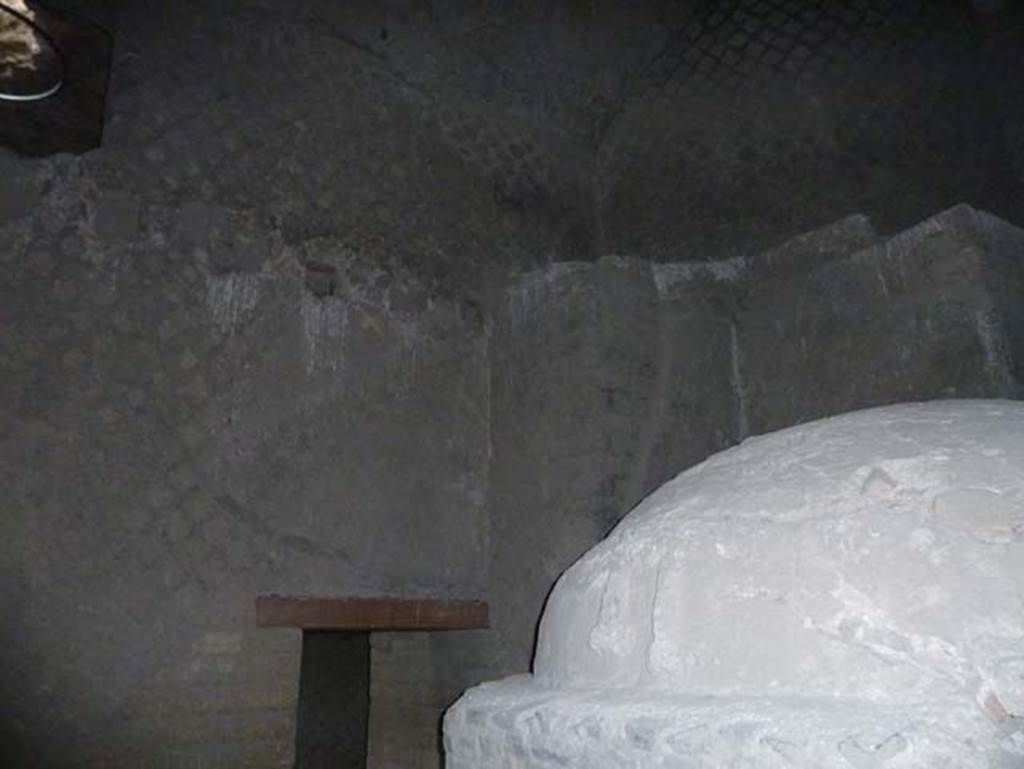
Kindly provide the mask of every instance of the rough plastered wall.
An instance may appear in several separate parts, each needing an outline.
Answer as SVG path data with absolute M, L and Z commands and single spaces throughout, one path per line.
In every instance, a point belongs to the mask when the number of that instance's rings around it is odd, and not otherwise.
M 761 433 L 823 416 L 896 401 L 957 397 L 1021 397 L 1022 346 L 1021 304 L 1024 294 L 1024 232 L 988 214 L 960 205 L 848 257 L 819 264 L 799 275 L 763 280 L 745 292 L 737 319 L 741 370 L 747 374 L 743 384 L 747 421 L 752 433 Z M 800 372 L 799 382 L 794 382 L 794 371 Z
M 494 304 L 491 349 L 492 462 L 490 480 L 492 614 L 496 648 L 484 648 L 491 661 L 491 676 L 528 670 L 533 650 L 534 634 L 547 593 L 560 573 L 607 532 L 635 503 L 674 474 L 746 436 L 736 317 L 738 286 L 746 285 L 748 260 L 741 258 L 721 262 L 656 264 L 641 260 L 606 257 L 595 263 L 559 263 L 511 279 Z M 765 273 L 775 275 L 874 241 L 874 232 L 862 217 L 787 244 L 759 261 Z
M 1010 75 L 1024 41 L 1013 7 L 988 17 L 972 9 L 971 2 L 908 0 L 850 0 L 834 3 L 811 3 L 795 0 L 705 0 L 664 6 L 665 34 L 658 49 L 629 83 L 598 144 L 594 178 L 600 251 L 642 253 L 663 261 L 720 258 L 758 250 L 856 211 L 869 215 L 881 232 L 896 232 L 964 199 L 1013 221 L 1024 220 L 1021 165 L 1015 159 L 1020 143 L 1019 79 Z
M 733 35 L 712 34 L 707 51 L 690 43 L 711 22 L 703 3 L 378 3 L 137 1 L 120 8 L 104 145 L 87 156 L 31 161 L 0 154 L 0 329 L 3 412 L 2 592 L 5 743 L 76 765 L 273 766 L 288 763 L 299 656 L 297 633 L 250 632 L 249 601 L 258 590 L 485 595 L 496 609 L 493 634 L 374 637 L 370 761 L 376 767 L 436 766 L 439 710 L 470 682 L 526 668 L 539 609 L 553 578 L 652 486 L 754 429 L 792 380 L 758 391 L 749 338 L 774 304 L 743 314 L 746 255 L 852 211 L 899 215 L 879 229 L 908 225 L 955 199 L 973 199 L 998 212 L 1019 198 L 1021 123 L 1008 76 L 974 79 L 978 60 L 941 33 L 913 67 L 887 64 L 892 86 L 876 95 L 876 78 L 848 78 L 849 89 L 746 86 L 705 75 L 705 89 L 690 88 L 691 69 L 734 71 Z M 1002 323 L 972 329 L 1021 328 L 1013 282 L 991 290 Z M 828 348 L 830 328 L 787 315 L 788 335 Z M 789 34 L 790 74 L 817 72 Z M 1013 73 L 1015 42 L 1007 37 L 990 61 Z M 800 35 L 815 35 L 793 2 L 764 2 L 796 15 Z M 1007 350 L 1020 380 L 1020 335 L 1006 332 Z M 753 23 L 733 2 L 720 30 Z M 717 267 L 644 262 L 736 257 Z M 942 365 L 900 379 L 904 395 Z M 961 350 L 971 351 L 967 327 L 953 324 Z M 705 51 L 697 65 L 677 59 L 688 50 Z M 521 286 L 503 276 L 537 269 Z M 865 389 L 821 408 L 855 403 Z M 898 28 L 885 49 L 904 49 Z M 506 284 L 509 301 L 489 301 Z
M 5 753 L 46 765 L 277 766 L 290 762 L 299 643 L 297 632 L 253 631 L 249 609 L 257 591 L 482 595 L 486 577 L 487 372 L 480 299 L 481 266 L 590 255 L 592 247 L 584 152 L 576 140 L 595 95 L 588 76 L 567 74 L 594 40 L 576 35 L 587 16 L 539 5 L 523 17 L 542 37 L 496 22 L 487 6 L 468 12 L 399 3 L 143 2 L 121 6 L 103 147 L 82 157 L 33 161 L 0 155 L 0 225 L 3 421 L 3 732 Z M 455 640 L 382 636 L 374 641 L 375 698 L 370 761 L 381 767 L 437 762 L 437 724 L 443 704 L 480 677 L 445 646 Z M 613 84 L 621 59 L 595 43 Z M 432 672 L 415 644 L 425 644 L 444 669 Z M 419 678 L 409 687 L 394 686 L 411 663 Z
M 646 299 L 654 289 L 648 265 L 611 258 L 594 264 L 567 263 L 534 273 L 512 286 L 502 297 L 492 344 L 492 468 L 488 500 L 492 518 L 491 559 L 494 601 L 492 620 L 499 647 L 492 665 L 501 670 L 522 670 L 528 667 L 533 634 L 551 578 L 612 526 L 630 486 L 629 475 L 639 418 L 646 408 L 647 382 L 654 374 L 646 342 L 656 320 Z
M 81 160 L 62 159 L 24 169 L 20 181 L 39 190 L 35 212 L 6 221 L 3 287 L 3 518 L 3 679 L 6 730 L 34 766 L 289 766 L 301 639 L 298 632 L 254 629 L 252 607 L 256 593 L 478 595 L 486 574 L 487 378 L 482 322 L 474 308 L 433 293 L 400 269 L 390 272 L 333 241 L 318 239 L 292 245 L 238 213 L 190 203 L 179 206 L 121 199 L 115 207 Z M 334 285 L 325 294 L 302 265 L 314 255 L 319 269 L 334 268 Z M 207 218 L 232 217 L 230 244 L 220 244 Z
M 538 4 L 497 14 L 490 4 L 345 3 L 205 2 L 162 3 L 150 0 L 123 7 L 102 170 L 130 189 L 211 198 L 255 210 L 279 223 L 287 238 L 329 233 L 415 263 L 420 271 L 460 288 L 481 263 L 503 264 L 592 255 L 588 152 L 578 137 L 590 114 L 590 100 L 602 104 L 580 63 L 601 56 L 596 68 L 622 67 L 622 60 L 580 34 L 580 21 L 564 9 Z M 626 74 L 608 71 L 596 83 L 619 82 Z M 595 27 L 594 35 L 614 41 L 619 31 Z
M 138 3 L 123 9 L 104 148 L 85 156 L 32 162 L 3 154 L 0 199 L 2 378 L 3 739 L 5 755 L 47 766 L 287 766 L 291 759 L 300 641 L 297 631 L 255 631 L 249 610 L 257 592 L 480 595 L 486 574 L 487 376 L 482 318 L 470 298 L 475 260 L 562 244 L 572 216 L 553 203 L 544 217 L 529 213 L 549 203 L 540 193 L 521 203 L 510 180 L 496 196 L 493 153 L 516 151 L 520 169 L 547 168 L 533 138 L 516 133 L 514 119 L 476 142 L 451 136 L 458 125 L 486 127 L 485 118 L 449 119 L 430 83 L 411 83 L 342 28 L 332 3 L 308 4 L 299 15 L 278 4 Z M 396 713 L 392 738 L 401 746 L 406 713 Z M 365 22 L 375 41 L 386 24 Z
M 712 262 L 655 263 L 606 258 L 594 264 L 559 263 L 516 280 L 507 290 L 496 324 L 492 356 L 491 578 L 497 651 L 489 651 L 501 673 L 527 671 L 543 601 L 558 575 L 640 499 L 685 468 L 746 437 L 828 415 L 886 403 L 948 397 L 1024 398 L 1024 323 L 1024 231 L 966 206 L 957 206 L 891 238 L 880 238 L 865 216 L 853 216 L 791 240 L 767 252 Z

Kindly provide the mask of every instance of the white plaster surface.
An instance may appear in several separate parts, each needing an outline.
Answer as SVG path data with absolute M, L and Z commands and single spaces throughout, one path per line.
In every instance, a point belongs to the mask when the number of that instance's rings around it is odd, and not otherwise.
M 572 767 L 697 767 L 986 768 L 1024 767 L 1024 403 L 1004 401 L 936 401 L 860 411 L 753 438 L 683 473 L 646 499 L 604 540 L 561 576 L 543 613 L 533 674 L 473 688 L 448 712 L 444 725 L 449 769 Z

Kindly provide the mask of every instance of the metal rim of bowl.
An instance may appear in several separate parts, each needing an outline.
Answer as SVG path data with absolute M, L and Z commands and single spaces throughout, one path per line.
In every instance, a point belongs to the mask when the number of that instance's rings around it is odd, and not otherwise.
M 19 22 L 29 27 L 39 40 L 51 51 L 57 66 L 56 82 L 46 89 L 29 93 L 20 93 L 6 92 L 0 85 L 0 101 L 6 101 L 25 102 L 41 100 L 53 95 L 63 87 L 65 66 L 63 57 L 58 47 L 52 38 L 32 19 L 4 3 L 0 1 L 0 13 L 5 13 L 13 17 Z

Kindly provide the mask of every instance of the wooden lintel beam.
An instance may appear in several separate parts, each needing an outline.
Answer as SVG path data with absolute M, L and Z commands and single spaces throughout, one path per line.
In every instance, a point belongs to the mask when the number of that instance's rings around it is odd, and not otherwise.
M 471 600 L 449 600 L 430 598 L 412 598 L 296 597 L 276 595 L 261 595 L 256 598 L 256 624 L 262 627 L 292 627 L 313 630 L 372 631 L 433 631 L 489 628 L 489 608 L 486 602 Z

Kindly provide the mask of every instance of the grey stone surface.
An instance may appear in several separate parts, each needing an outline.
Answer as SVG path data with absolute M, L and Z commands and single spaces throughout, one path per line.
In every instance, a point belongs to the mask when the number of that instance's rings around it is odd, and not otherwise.
M 761 255 L 714 263 L 662 264 L 619 258 L 559 264 L 508 280 L 487 328 L 476 307 L 440 296 L 400 265 L 390 271 L 324 237 L 289 248 L 278 233 L 236 218 L 233 230 L 265 248 L 260 271 L 217 272 L 203 246 L 181 254 L 172 234 L 197 212 L 117 203 L 114 218 L 138 225 L 97 229 L 99 203 L 76 161 L 47 164 L 41 215 L 8 221 L 10 281 L 3 294 L 4 444 L 3 578 L 4 666 L 16 739 L 72 766 L 124 761 L 286 764 L 290 759 L 298 670 L 298 634 L 249 628 L 251 598 L 256 592 L 424 592 L 487 596 L 493 605 L 494 630 L 438 637 L 382 636 L 374 640 L 370 754 L 372 766 L 435 766 L 438 715 L 469 683 L 528 667 L 535 623 L 553 579 L 641 497 L 678 470 L 750 434 L 815 416 L 882 402 L 947 395 L 1019 395 L 1023 234 L 991 216 L 960 206 L 880 244 L 864 218 L 852 217 Z M 334 293 L 314 295 L 305 279 L 312 256 L 333 275 Z M 41 733 L 63 735 L 47 749 Z
M 513 279 L 503 293 L 494 316 L 491 349 L 491 469 L 489 493 L 493 637 L 478 649 L 489 677 L 529 668 L 536 625 L 547 593 L 557 576 L 651 489 L 673 473 L 677 463 L 690 463 L 735 440 L 730 376 L 728 320 L 715 313 L 697 290 L 679 290 L 671 300 L 660 297 L 652 264 L 609 256 L 594 264 L 563 263 Z
M 941 78 L 920 93 L 918 75 L 894 78 L 883 99 L 863 93 L 839 114 L 816 87 L 789 94 L 723 85 L 691 91 L 677 62 L 696 3 L 459 4 L 210 2 L 169 4 L 145 0 L 121 7 L 103 147 L 87 154 L 28 161 L 0 149 L 0 618 L 4 740 L 66 766 L 284 766 L 291 762 L 299 635 L 252 628 L 251 599 L 256 592 L 429 593 L 490 598 L 496 630 L 435 637 L 375 637 L 370 766 L 436 767 L 439 712 L 468 684 L 528 666 L 534 624 L 552 579 L 642 496 L 672 474 L 768 423 L 812 417 L 811 409 L 873 402 L 879 389 L 869 366 L 835 398 L 801 403 L 760 383 L 744 318 L 775 311 L 768 294 L 846 271 L 877 237 L 864 217 L 849 218 L 758 257 L 751 256 L 819 223 L 864 210 L 887 232 L 937 209 L 953 194 L 1008 212 L 1022 182 L 1019 109 L 1000 95 L 999 78 L 962 113 L 964 82 L 945 79 L 964 51 L 938 47 Z M 1024 340 L 1015 240 L 998 226 L 978 225 L 950 238 L 976 255 L 942 262 L 964 276 L 983 261 L 982 277 L 950 295 L 982 313 L 974 330 L 922 297 L 915 317 L 950 330 L 920 337 L 934 361 L 890 378 L 894 389 L 918 398 L 962 383 L 1020 382 Z M 854 328 L 881 323 L 877 289 L 841 317 Z M 985 328 L 998 366 L 971 374 Z M 805 380 L 767 360 L 765 382 Z M 898 162 L 903 146 L 872 144 L 881 135 L 909 142 L 911 162 Z M 998 61 L 1015 61 L 1012 35 L 998 44 Z
M 371 766 L 435 766 L 438 714 L 468 683 L 528 666 L 536 619 L 553 579 L 642 496 L 675 472 L 752 432 L 880 402 L 947 395 L 1019 395 L 1023 234 L 989 215 L 961 206 L 880 244 L 866 220 L 854 216 L 759 256 L 714 263 L 658 264 L 615 257 L 555 265 L 508 280 L 487 327 L 475 306 L 445 298 L 399 264 L 388 269 L 324 237 L 288 248 L 279 233 L 237 217 L 231 231 L 264 247 L 260 270 L 219 272 L 202 246 L 181 254 L 172 234 L 202 218 L 196 211 L 116 204 L 110 217 L 138 225 L 97 228 L 99 203 L 76 161 L 45 165 L 41 216 L 9 220 L 11 282 L 4 290 L 4 469 L 6 486 L 3 557 L 6 679 L 18 738 L 35 750 L 42 725 L 67 737 L 52 745 L 83 765 L 125 760 L 271 765 L 289 762 L 298 672 L 297 635 L 248 629 L 250 598 L 257 592 L 432 592 L 490 598 L 494 631 L 439 637 L 380 636 L 373 644 Z M 306 280 L 312 259 L 332 276 L 333 291 L 315 295 Z M 116 725 L 116 736 L 96 727 L 96 716 Z M 204 225 L 190 242 L 217 235 Z
M 677 473 L 679 468 L 691 466 L 742 437 L 743 426 L 737 419 L 736 391 L 733 382 L 733 326 L 725 306 L 715 299 L 717 293 L 701 280 L 678 283 L 669 294 L 660 296 L 657 304 L 658 326 L 652 337 L 657 343 L 657 377 L 652 398 L 653 407 L 647 415 L 641 451 L 646 459 L 641 482 L 633 487 L 630 499 L 631 506 Z
M 377 713 L 371 720 L 369 731 L 369 766 L 398 767 L 413 769 L 436 769 L 442 764 L 440 722 L 442 713 L 468 687 L 492 674 L 495 669 L 492 656 L 495 641 L 489 630 L 453 633 L 373 633 L 371 693 L 372 708 Z
M 737 311 L 742 298 L 751 286 L 776 277 L 780 280 L 842 256 L 877 239 L 864 217 L 850 217 L 757 257 L 709 263 L 654 264 L 609 256 L 595 263 L 560 263 L 511 280 L 496 307 L 491 344 L 491 473 L 490 477 L 491 575 L 496 647 L 486 649 L 496 674 L 526 670 L 532 651 L 534 626 L 553 580 L 640 499 L 679 471 L 746 436 L 738 358 Z
M 1024 41 L 1019 9 L 979 22 L 967 3 L 924 3 L 913 0 L 866 0 L 820 5 L 793 0 L 678 3 L 663 15 L 665 33 L 656 52 L 629 82 L 597 145 L 595 175 L 600 250 L 643 254 L 665 261 L 719 258 L 755 252 L 856 210 L 869 215 L 882 232 L 896 232 L 964 199 L 1015 222 L 1024 219 L 1017 154 L 1022 129 L 1016 78 L 1008 75 Z
M 744 296 L 738 317 L 740 366 L 747 421 L 753 434 L 856 408 L 908 400 L 953 397 L 1019 397 L 1021 280 L 1024 276 L 1024 233 L 986 214 L 960 205 L 880 244 L 797 275 L 767 280 L 752 287 Z
M 299 641 L 295 632 L 253 629 L 251 603 L 257 592 L 478 595 L 485 586 L 487 378 L 483 321 L 472 307 L 440 296 L 399 268 L 391 272 L 327 238 L 285 247 L 279 232 L 236 216 L 230 243 L 258 243 L 264 258 L 226 272 L 208 262 L 218 231 L 200 229 L 190 251 L 174 240 L 177 223 L 193 214 L 165 205 L 108 205 L 79 160 L 38 165 L 48 189 L 33 217 L 9 220 L 4 228 L 3 355 L 4 594 L 4 690 L 26 749 L 46 765 L 179 765 L 192 757 L 208 765 L 287 765 L 291 758 Z M 315 297 L 305 287 L 302 265 L 310 252 L 337 271 L 340 286 L 333 296 Z M 413 311 L 391 308 L 415 294 L 423 298 Z
M 495 669 L 526 669 L 532 653 L 533 629 L 553 579 L 586 548 L 584 544 L 602 536 L 629 504 L 630 474 L 637 459 L 638 440 L 654 379 L 655 288 L 648 265 L 609 258 L 596 264 L 566 263 L 526 275 L 508 287 L 494 322 L 491 377 L 492 455 L 490 483 L 492 615 L 498 653 L 493 662 Z
M 865 216 L 851 216 L 758 255 L 710 262 L 647 264 L 607 257 L 596 264 L 561 263 L 518 279 L 505 292 L 492 340 L 491 592 L 495 608 L 495 647 L 484 647 L 497 675 L 526 670 L 542 603 L 555 577 L 638 500 L 679 471 L 748 436 L 822 416 L 890 402 L 947 397 L 1020 397 L 1020 307 L 1024 302 L 1024 233 L 988 214 L 960 205 L 892 238 L 879 238 Z

